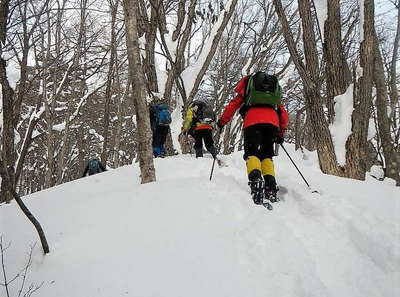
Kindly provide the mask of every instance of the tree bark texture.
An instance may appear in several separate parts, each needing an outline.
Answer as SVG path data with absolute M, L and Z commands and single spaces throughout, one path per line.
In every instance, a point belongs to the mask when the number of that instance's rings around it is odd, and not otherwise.
M 147 29 L 145 35 L 146 42 L 145 46 L 146 54 L 145 58 L 143 60 L 143 66 L 145 70 L 144 72 L 147 77 L 148 88 L 152 95 L 159 93 L 158 86 L 157 71 L 155 65 L 155 50 L 157 30 L 157 21 L 159 13 L 158 11 L 161 11 L 162 1 L 156 0 L 158 1 L 153 1 L 156 6 L 152 5 L 150 14 L 150 19 L 147 25 Z
M 8 179 L 2 181 L 0 194 L 1 192 L 0 202 L 5 201 L 9 201 L 13 198 L 7 190 L 8 189 L 15 189 L 14 174 L 14 165 L 16 157 L 15 152 L 14 141 L 15 137 L 14 133 L 13 116 L 14 91 L 10 85 L 7 76 L 6 67 L 6 63 L 4 59 L 0 56 L 0 80 L 2 95 L 1 93 L 3 104 L 2 108 L 3 118 L 3 125 L 1 133 L 1 157 L 4 161 L 3 160 L 2 166 L 4 166 L 4 170 L 8 172 Z
M 303 107 L 296 112 L 295 125 L 295 150 L 303 148 L 302 147 L 302 143 L 301 141 L 302 137 L 302 133 L 304 133 L 303 129 L 299 128 L 302 126 L 301 123 L 302 118 L 304 113 L 306 109 L 307 108 Z
M 133 96 L 135 108 L 136 116 L 138 139 L 138 156 L 141 173 L 141 182 L 146 183 L 151 182 L 156 180 L 153 160 L 152 143 L 152 135 L 150 126 L 149 111 L 146 101 L 146 96 L 145 77 L 143 71 L 140 55 L 137 25 L 137 14 L 135 2 L 134 0 L 124 0 L 123 2 L 125 19 L 127 51 L 128 51 L 129 73 L 134 83 L 133 89 L 134 93 Z
M 340 0 L 331 0 L 327 1 L 328 11 L 328 17 L 325 22 L 324 31 L 324 56 L 326 61 L 327 97 L 328 119 L 331 124 L 334 118 L 334 97 L 345 93 L 351 82 L 351 74 L 344 55 L 344 50 L 342 45 L 341 30 Z
M 116 56 L 116 21 L 118 6 L 118 1 L 113 5 L 111 7 L 111 31 L 110 54 L 109 67 L 107 76 L 106 93 L 104 108 L 103 125 L 103 135 L 104 139 L 102 152 L 101 155 L 101 161 L 105 166 L 107 165 L 109 145 L 109 137 L 110 115 L 110 106 L 112 98 L 112 90 L 114 79 L 115 67 L 114 67 Z
M 289 24 L 286 18 L 285 13 L 280 0 L 273 0 L 274 6 L 280 20 L 288 48 L 291 55 L 302 80 L 304 85 L 304 93 L 306 101 L 307 116 L 311 123 L 313 131 L 313 137 L 316 144 L 320 167 L 322 172 L 339 176 L 343 175 L 342 171 L 337 164 L 334 148 L 327 122 L 325 118 L 320 91 L 318 54 L 316 48 L 314 25 L 311 14 L 311 4 L 309 0 L 299 0 L 299 11 L 302 19 L 303 37 L 304 48 L 306 64 L 304 64 L 300 55 L 297 50 Z
M 14 172 L 14 164 L 16 157 L 14 143 L 15 136 L 14 133 L 14 117 L 13 119 L 14 112 L 15 94 L 8 80 L 6 66 L 6 62 L 3 58 L 3 46 L 6 40 L 7 28 L 7 22 L 9 10 L 9 0 L 1 1 L 0 8 L 0 78 L 2 102 L 3 125 L 0 129 L 0 157 L 4 160 L 1 165 L 3 170 L 8 173 L 9 178 L 1 182 L 0 197 L 0 202 L 9 201 L 13 198 L 7 190 L 8 189 L 15 189 Z
M 388 92 L 386 87 L 386 83 L 384 70 L 384 66 L 379 46 L 378 39 L 374 31 L 374 40 L 375 38 L 374 47 L 374 69 L 373 73 L 376 90 L 376 104 L 378 123 L 378 132 L 381 139 L 382 148 L 385 161 L 385 176 L 392 178 L 396 181 L 396 185 L 400 187 L 400 156 L 395 150 L 390 131 L 390 119 L 388 115 Z
M 399 2 L 396 8 L 397 10 L 397 25 L 395 38 L 393 47 L 393 51 L 390 70 L 390 88 L 391 110 L 391 117 L 393 120 L 394 129 L 397 130 L 397 120 L 398 118 L 396 114 L 396 106 L 399 102 L 399 98 L 397 82 L 397 64 L 398 54 L 400 39 L 400 4 Z
M 368 149 L 367 141 L 370 113 L 370 109 L 372 101 L 372 82 L 374 63 L 374 0 L 364 0 L 364 7 L 359 8 L 364 10 L 364 21 L 363 25 L 364 37 L 360 45 L 360 67 L 362 67 L 362 74 L 357 80 L 354 92 L 353 104 L 354 110 L 352 116 L 352 133 L 349 137 L 346 143 L 346 176 L 355 179 L 364 180 L 367 169 Z

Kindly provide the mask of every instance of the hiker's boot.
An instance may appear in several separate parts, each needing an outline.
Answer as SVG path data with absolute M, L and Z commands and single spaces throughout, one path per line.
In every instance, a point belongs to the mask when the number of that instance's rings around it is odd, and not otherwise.
M 250 186 L 252 198 L 255 204 L 262 204 L 264 199 L 264 181 L 259 170 L 253 170 L 253 171 L 249 173 L 248 178 L 249 176 L 249 180 L 248 185 Z
M 203 157 L 203 149 L 202 148 L 200 149 L 195 149 L 196 158 Z
M 279 201 L 279 199 L 277 196 L 278 188 L 276 184 L 275 177 L 271 175 L 264 175 L 264 180 L 265 184 L 264 189 L 265 187 L 265 199 L 266 199 L 273 203 Z
M 161 148 L 159 147 L 154 147 L 153 150 L 153 154 L 154 158 L 160 157 L 161 152 Z

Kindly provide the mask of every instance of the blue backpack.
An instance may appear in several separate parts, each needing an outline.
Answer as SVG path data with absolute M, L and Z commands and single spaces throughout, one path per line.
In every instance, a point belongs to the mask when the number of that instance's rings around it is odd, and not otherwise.
M 88 164 L 89 172 L 89 173 L 93 174 L 94 173 L 98 173 L 100 168 L 99 163 L 97 159 L 91 159 Z
M 171 116 L 168 105 L 164 104 L 153 105 L 154 114 L 155 114 L 156 125 L 165 126 L 166 126 L 170 125 L 172 121 Z

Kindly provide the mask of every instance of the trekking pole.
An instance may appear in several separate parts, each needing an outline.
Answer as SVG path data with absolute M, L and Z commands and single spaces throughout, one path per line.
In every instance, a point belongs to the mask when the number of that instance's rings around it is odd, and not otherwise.
M 210 176 L 210 182 L 212 179 L 213 172 L 214 170 L 215 162 L 216 158 L 214 158 L 211 171 Z
M 210 175 L 210 182 L 212 179 L 213 172 L 214 170 L 215 162 L 217 158 L 216 156 L 213 161 L 212 167 Z M 219 140 L 221 134 L 221 130 L 219 130 L 217 139 Z M 219 152 L 219 146 L 218 144 L 216 148 L 217 152 L 218 154 Z
M 308 187 L 308 188 L 312 189 L 311 188 L 309 184 L 306 180 L 301 172 L 290 156 L 287 151 L 283 145 L 284 144 L 280 144 L 280 145 L 287 155 L 292 163 L 294 165 L 298 172 L 301 176 Z M 315 190 L 311 191 L 314 192 L 318 193 L 319 192 Z

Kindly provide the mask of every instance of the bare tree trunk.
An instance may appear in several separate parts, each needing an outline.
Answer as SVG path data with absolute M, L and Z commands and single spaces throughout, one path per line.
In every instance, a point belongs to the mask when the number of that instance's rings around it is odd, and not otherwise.
M 83 95 L 81 86 L 79 86 L 78 81 L 78 70 L 80 67 L 79 63 L 82 58 L 82 48 L 85 43 L 86 35 L 86 26 L 87 10 L 88 0 L 81 0 L 80 7 L 80 19 L 78 40 L 77 41 L 72 64 L 75 71 L 72 76 L 72 94 L 76 97 L 80 97 Z M 65 128 L 63 132 L 62 145 L 61 150 L 59 156 L 58 169 L 57 184 L 61 184 L 64 179 L 64 175 L 66 171 L 67 157 L 67 153 L 70 146 L 70 135 L 72 120 L 72 116 L 74 109 L 74 100 L 68 100 L 67 105 L 67 111 L 65 119 Z M 66 75 L 68 78 L 68 69 Z
M 395 38 L 393 47 L 393 51 L 390 70 L 390 89 L 391 111 L 391 118 L 395 120 L 393 120 L 394 129 L 397 130 L 397 126 L 396 105 L 398 104 L 399 100 L 398 87 L 396 82 L 397 80 L 397 64 L 398 54 L 400 39 L 400 3 L 397 1 L 397 26 Z
M 375 38 L 374 47 L 375 62 L 374 65 L 375 67 L 373 72 L 374 80 L 376 87 L 376 97 L 377 95 L 376 103 L 378 123 L 378 132 L 381 140 L 384 158 L 385 158 L 385 175 L 390 178 L 393 178 L 396 182 L 397 186 L 400 186 L 400 159 L 398 153 L 396 153 L 390 131 L 390 119 L 388 115 L 388 95 L 385 78 L 384 67 L 379 47 L 378 39 L 374 31 Z
M 0 4 L 0 41 L 3 45 L 5 43 L 7 30 L 7 23 L 9 11 L 9 0 L 2 0 Z
M 41 85 L 42 89 L 42 93 L 43 101 L 45 105 L 45 115 L 47 126 L 47 137 L 46 141 L 47 157 L 47 169 L 45 175 L 44 187 L 47 188 L 51 187 L 53 184 L 53 179 L 54 167 L 55 137 L 53 129 L 54 121 L 54 107 L 55 103 L 54 98 L 55 90 L 53 87 L 53 101 L 49 104 L 48 100 L 47 81 L 47 76 L 51 75 L 47 66 L 51 63 L 49 62 L 50 56 L 51 32 L 50 12 L 47 13 L 48 17 L 46 22 L 47 24 L 47 48 L 45 51 L 45 38 L 43 30 L 42 33 L 42 53 L 46 53 L 42 61 L 43 65 L 43 76 Z M 57 42 L 60 37 L 61 23 L 61 19 L 62 14 L 59 10 L 57 13 L 57 26 L 55 36 L 56 53 L 60 52 L 59 51 L 59 43 Z
M 46 53 L 42 61 L 44 69 L 42 86 L 43 90 L 43 101 L 45 105 L 45 112 L 47 127 L 47 143 L 46 147 L 47 151 L 47 167 L 45 181 L 45 188 L 51 187 L 55 184 L 55 180 L 54 176 L 57 170 L 55 161 L 56 141 L 56 136 L 54 131 L 53 131 L 57 91 L 56 87 L 58 80 L 56 73 L 53 73 L 53 79 L 52 77 L 53 87 L 51 93 L 47 91 L 47 82 L 48 84 L 47 76 L 51 76 L 52 74 L 50 70 L 48 70 L 53 56 L 51 52 L 52 36 L 52 25 L 49 10 L 47 13 L 47 44 L 45 49 L 44 33 L 42 30 L 42 53 Z M 63 0 L 62 3 L 57 2 L 56 31 L 54 35 L 55 55 L 55 59 L 59 59 L 61 50 L 62 19 L 63 17 L 66 0 Z
M 374 63 L 374 39 L 373 35 L 374 29 L 374 0 L 364 0 L 364 7 L 359 8 L 364 10 L 364 17 L 363 28 L 364 34 L 360 47 L 360 65 L 362 68 L 362 75 L 358 78 L 354 92 L 354 97 L 353 102 L 354 110 L 352 116 L 352 133 L 349 137 L 346 143 L 346 176 L 354 179 L 364 180 L 367 169 L 368 151 L 367 139 L 370 114 L 370 108 L 372 101 L 372 82 Z
M 101 155 L 101 162 L 106 165 L 108 158 L 109 135 L 110 115 L 110 106 L 112 94 L 112 88 L 114 80 L 114 76 L 116 53 L 116 18 L 118 7 L 119 2 L 117 0 L 113 5 L 111 0 L 110 2 L 111 16 L 111 26 L 110 55 L 109 68 L 107 77 L 107 81 L 105 99 L 105 104 L 103 120 L 103 138 L 104 136 L 103 149 Z
M 3 125 L 1 128 L 1 157 L 4 161 L 2 165 L 7 173 L 8 179 L 3 180 L 1 183 L 1 192 L 0 202 L 6 201 L 7 202 L 13 198 L 7 190 L 15 188 L 14 179 L 14 165 L 15 155 L 14 140 L 15 134 L 14 136 L 13 114 L 14 92 L 8 81 L 6 70 L 6 63 L 2 57 L 0 57 L 0 80 L 2 95 L 1 93 L 3 104 L 2 108 L 3 118 Z
M 344 56 L 344 52 L 342 44 L 341 31 L 340 0 L 332 0 L 327 1 L 328 11 L 328 17 L 325 22 L 324 31 L 324 54 L 326 62 L 327 92 L 327 97 L 328 117 L 329 123 L 332 123 L 334 118 L 334 97 L 345 93 L 351 82 L 351 74 Z
M 178 140 L 180 144 L 182 154 L 187 154 L 192 152 L 193 141 L 192 140 L 188 135 L 184 135 L 183 133 L 180 133 L 178 137 Z
M 14 164 L 15 156 L 14 137 L 15 139 L 14 130 L 14 122 L 13 120 L 14 110 L 13 106 L 14 102 L 14 91 L 10 85 L 8 80 L 6 68 L 6 62 L 3 58 L 3 48 L 6 38 L 6 29 L 9 10 L 9 1 L 1 1 L 0 8 L 0 79 L 2 102 L 2 109 L 3 121 L 0 125 L 0 153 L 0 157 L 5 161 L 0 165 L 5 167 L 2 169 L 7 173 L 8 179 L 1 181 L 0 198 L 0 202 L 6 201 L 7 202 L 13 198 L 7 190 L 15 188 L 14 175 Z
M 78 169 L 77 178 L 81 177 L 84 170 L 84 165 L 85 167 L 84 161 L 85 151 L 84 134 L 84 130 L 81 123 L 79 127 L 77 132 L 78 136 L 77 138 L 78 158 Z
M 120 165 L 120 154 L 121 138 L 123 118 L 123 103 L 126 102 L 126 99 L 129 92 L 131 82 L 130 84 L 129 80 L 122 95 L 121 88 L 121 83 L 119 77 L 120 77 L 118 68 L 118 64 L 117 59 L 115 64 L 116 66 L 116 75 L 118 94 L 117 120 L 116 124 L 116 128 L 114 142 L 114 157 L 113 162 L 114 168 L 118 168 Z
M 299 0 L 299 9 L 302 20 L 303 32 L 303 39 L 306 64 L 304 64 L 298 52 L 287 20 L 280 0 L 273 0 L 274 6 L 280 20 L 284 34 L 285 39 L 297 70 L 301 76 L 304 86 L 304 93 L 306 101 L 307 115 L 312 125 L 314 142 L 316 142 L 320 168 L 322 172 L 339 176 L 343 175 L 341 170 L 337 164 L 336 157 L 327 122 L 324 114 L 320 92 L 320 82 L 318 60 L 318 55 L 316 50 L 314 28 L 311 13 L 311 7 L 310 0 Z
M 227 154 L 231 153 L 230 149 L 230 145 L 229 141 L 231 137 L 231 133 L 232 121 L 230 121 L 225 127 L 224 132 L 223 143 L 223 154 Z
M 139 42 L 138 37 L 137 18 L 138 14 L 136 10 L 137 8 L 134 0 L 124 0 L 123 2 L 125 19 L 126 33 L 126 38 L 129 66 L 129 73 L 135 85 L 132 85 L 134 92 L 133 98 L 135 106 L 137 124 L 138 140 L 138 156 L 141 173 L 141 182 L 146 183 L 151 182 L 156 180 L 155 171 L 153 160 L 152 143 L 152 135 L 151 131 L 148 106 L 146 104 L 146 96 L 145 77 L 143 71 L 140 55 Z
M 306 108 L 306 120 L 304 124 L 304 130 L 301 137 L 302 137 L 301 142 L 306 149 L 310 151 L 314 151 L 316 148 L 317 147 L 313 136 L 313 129 L 310 118 L 308 115 L 308 112 Z
M 301 129 L 301 120 L 302 116 L 306 109 L 307 108 L 303 107 L 296 112 L 295 125 L 295 150 L 300 149 L 302 146 L 301 138 L 302 139 L 301 135 L 303 131 L 303 129 Z
M 143 60 L 143 64 L 145 71 L 145 75 L 147 76 L 148 88 L 152 95 L 157 92 L 157 99 L 158 97 L 158 86 L 157 73 L 155 65 L 155 47 L 157 31 L 157 26 L 158 14 L 163 15 L 159 12 L 162 5 L 162 1 L 156 0 L 158 1 L 152 1 L 153 4 L 151 8 L 150 22 L 148 23 L 147 28 L 145 35 L 146 42 L 145 46 L 146 50 L 146 56 Z M 156 4 L 156 6 L 153 5 Z

